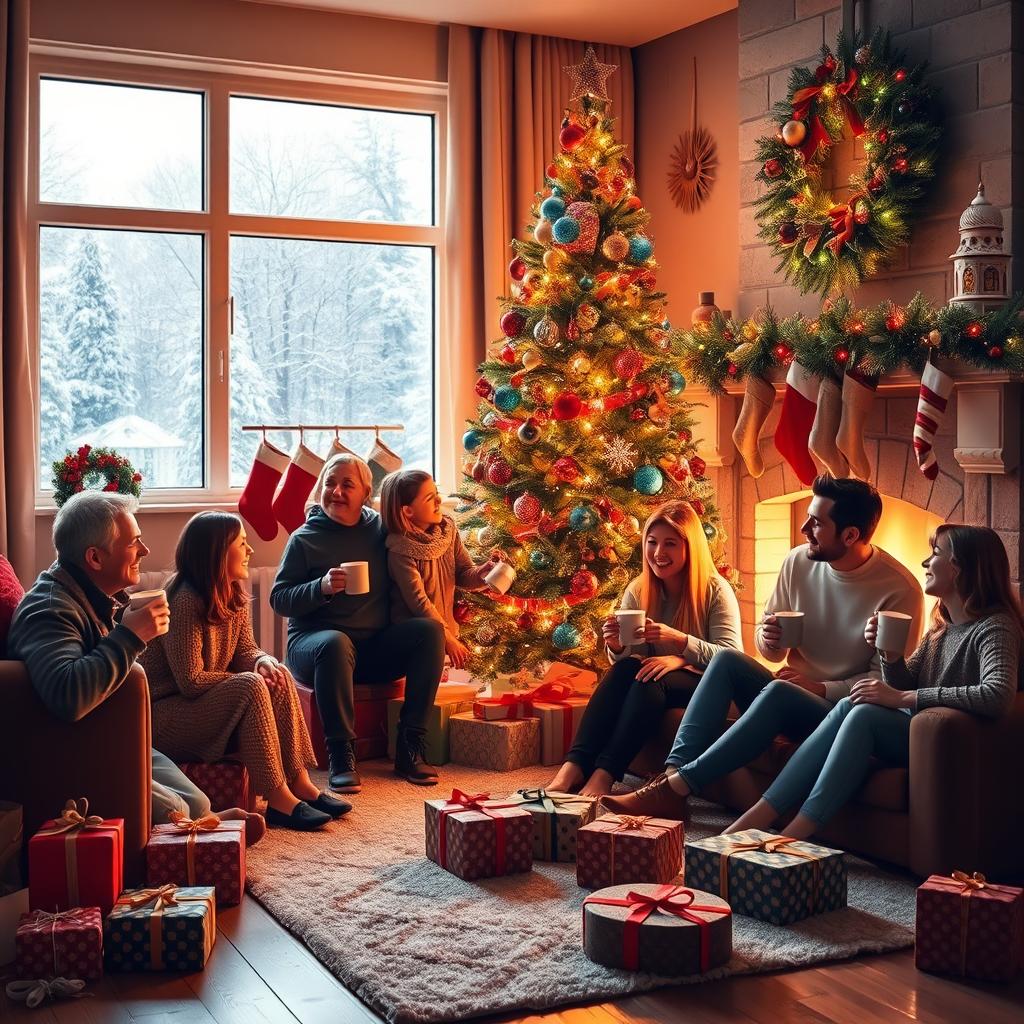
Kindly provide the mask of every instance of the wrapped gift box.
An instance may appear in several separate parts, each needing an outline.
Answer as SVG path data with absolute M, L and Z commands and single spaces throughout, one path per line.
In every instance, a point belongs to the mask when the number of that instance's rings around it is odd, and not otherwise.
M 44 911 L 34 911 L 21 917 L 16 934 L 16 961 L 18 976 L 23 979 L 44 979 L 54 977 L 62 977 L 87 981 L 99 979 L 103 972 L 103 928 L 102 915 L 98 907 L 71 909 L 51 914 Z
M 814 915 L 844 908 L 847 904 L 847 880 L 845 858 L 841 851 L 755 829 L 687 842 L 685 854 L 685 878 L 687 885 L 720 895 L 729 902 L 734 912 L 778 925 L 788 925 Z
M 204 967 L 214 944 L 216 933 L 215 895 L 212 887 L 179 887 L 169 885 L 154 889 L 125 890 L 105 921 L 104 941 L 106 966 L 112 971 L 196 971 Z
M 533 697 L 534 712 L 540 720 L 541 743 L 541 763 L 547 765 L 556 765 L 564 762 L 588 703 L 588 697 L 572 694 L 554 701 L 539 699 L 536 695 L 541 691 L 535 691 Z M 549 684 L 539 690 L 544 690 Z M 553 684 L 559 686 L 564 684 Z
M 104 915 L 111 909 L 123 886 L 124 819 L 104 819 L 88 814 L 87 800 L 69 801 L 61 817 L 47 822 L 29 841 L 29 904 L 31 910 L 60 911 L 85 906 L 98 906 Z
M 917 889 L 915 964 L 919 970 L 983 980 L 1006 981 L 1012 979 L 1024 965 L 1024 889 L 990 883 L 977 873 L 970 876 L 958 871 L 951 876 L 932 875 Z
M 442 685 L 429 712 L 425 739 L 426 747 L 425 752 L 426 760 L 433 765 L 443 765 L 452 760 L 450 752 L 450 722 L 455 715 L 464 712 L 471 712 L 474 690 L 471 686 L 458 685 L 451 687 Z M 399 717 L 404 701 L 391 699 L 388 706 L 388 756 L 394 760 Z
M 195 821 L 182 816 L 173 823 L 153 826 L 146 849 L 147 885 L 155 888 L 165 884 L 215 887 L 217 904 L 221 906 L 232 906 L 240 903 L 244 891 L 246 868 L 245 823 L 240 821 L 222 821 L 212 815 Z
M 528 693 L 518 692 L 502 692 L 500 696 L 480 697 L 473 701 L 472 710 L 475 718 L 491 721 L 514 720 L 531 717 L 535 717 L 533 703 Z
M 552 662 L 544 675 L 542 682 L 546 684 L 555 682 L 569 685 L 576 694 L 588 696 L 594 692 L 598 679 L 597 673 L 591 670 L 560 662 Z
M 596 812 L 596 799 L 572 794 L 551 792 L 541 789 L 523 789 L 516 794 L 521 806 L 533 816 L 534 826 L 533 859 L 543 861 L 576 862 L 577 834 L 580 827 L 593 820 Z
M 531 871 L 534 827 L 532 816 L 519 806 L 506 801 L 492 800 L 485 794 L 468 795 L 454 789 L 450 799 L 430 800 L 425 802 L 426 857 L 465 881 Z
M 595 889 L 630 883 L 650 883 L 665 884 L 672 881 L 679 874 L 682 858 L 683 828 L 681 821 L 610 814 L 602 816 L 580 828 L 577 834 L 577 878 L 579 886 Z
M 508 771 L 537 764 L 540 753 L 540 722 L 535 718 L 501 721 L 491 721 L 476 719 L 472 710 L 452 716 L 450 724 L 450 744 L 451 760 L 457 764 L 498 771 Z
M 608 967 L 668 976 L 685 976 L 708 972 L 729 962 L 732 950 L 732 910 L 720 897 L 680 886 L 637 883 L 604 888 L 586 897 L 583 906 L 583 949 L 590 960 Z
M 177 765 L 183 774 L 208 796 L 213 813 L 236 807 L 251 811 L 255 810 L 255 795 L 251 791 L 248 771 L 242 763 L 232 760 L 224 760 L 211 764 L 200 762 L 188 762 Z

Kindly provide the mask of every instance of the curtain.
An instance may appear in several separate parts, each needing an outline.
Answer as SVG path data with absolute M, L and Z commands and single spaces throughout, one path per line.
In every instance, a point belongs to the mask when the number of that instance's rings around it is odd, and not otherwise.
M 3 91 L 2 118 L 3 195 L 0 300 L 2 311 L 2 360 L 0 364 L 0 544 L 24 584 L 30 583 L 34 573 L 35 422 L 28 322 L 27 264 L 28 256 L 28 72 L 29 0 L 9 0 L 0 7 L 0 87 Z
M 510 244 L 514 237 L 525 237 L 535 193 L 544 186 L 544 169 L 558 150 L 558 132 L 565 109 L 570 106 L 571 80 L 562 68 L 582 61 L 586 44 L 577 41 L 453 25 L 449 27 L 446 219 L 446 286 L 443 300 L 448 334 L 440 381 L 440 465 L 461 478 L 461 440 L 466 420 L 475 414 L 477 399 L 473 389 L 477 366 L 485 357 L 487 343 L 497 338 L 498 298 L 508 292 L 507 266 L 512 256 Z M 594 46 L 598 61 L 619 66 L 607 82 L 617 137 L 633 150 L 634 102 L 632 57 L 629 48 L 599 45 Z

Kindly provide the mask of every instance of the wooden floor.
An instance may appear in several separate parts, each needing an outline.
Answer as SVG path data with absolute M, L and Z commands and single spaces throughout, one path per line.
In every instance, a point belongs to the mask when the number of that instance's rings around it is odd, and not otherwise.
M 964 984 L 916 972 L 911 950 L 809 969 L 729 979 L 628 997 L 615 1001 L 533 1015 L 505 1014 L 490 1021 L 557 1024 L 622 1024 L 628 1022 L 775 1024 L 830 1022 L 837 1024 L 884 1024 L 906 1021 L 949 1022 L 971 1024 L 1019 1024 L 1024 1018 L 1024 976 L 1011 986 Z M 370 1024 L 381 1020 L 343 987 L 316 959 L 248 895 L 240 907 L 218 912 L 218 938 L 206 970 L 192 975 L 110 975 L 89 986 L 90 997 L 52 1004 L 30 1011 L 3 998 L 0 1002 L 0 1021 L 31 1021 L 43 1024 L 230 1024 Z

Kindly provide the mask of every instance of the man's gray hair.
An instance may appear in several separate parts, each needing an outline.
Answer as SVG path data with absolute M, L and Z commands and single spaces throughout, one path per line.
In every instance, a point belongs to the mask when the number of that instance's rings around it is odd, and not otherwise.
M 109 548 L 115 536 L 117 519 L 123 514 L 134 514 L 140 505 L 138 499 L 131 495 L 87 489 L 70 497 L 57 512 L 53 525 L 53 541 L 59 560 L 84 567 L 85 552 L 91 547 Z

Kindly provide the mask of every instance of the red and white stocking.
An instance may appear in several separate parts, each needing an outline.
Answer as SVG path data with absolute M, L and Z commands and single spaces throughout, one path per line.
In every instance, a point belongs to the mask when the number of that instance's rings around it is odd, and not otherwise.
M 400 456 L 395 453 L 389 448 L 377 437 L 370 452 L 367 457 L 366 461 L 371 471 L 373 483 L 373 496 L 379 495 L 381 483 L 386 475 L 401 468 L 403 462 Z
M 954 382 L 952 378 L 940 370 L 929 361 L 923 370 L 913 434 L 913 444 L 919 468 L 926 478 L 933 480 L 937 477 L 939 469 L 933 449 L 934 440 L 939 426 L 944 418 Z
M 278 526 L 272 507 L 273 497 L 282 476 L 289 463 L 289 456 L 266 441 L 262 441 L 258 449 L 248 478 L 238 502 L 239 513 L 263 541 L 271 541 L 277 536 Z
M 794 360 L 789 367 L 780 418 L 775 433 L 775 446 L 804 485 L 810 485 L 817 474 L 817 469 L 809 451 L 809 440 L 816 413 L 819 384 L 819 378 L 810 372 L 798 362 Z
M 305 504 L 316 482 L 323 465 L 324 461 L 301 442 L 288 465 L 283 481 L 273 502 L 273 510 L 277 519 L 290 534 L 305 522 Z

